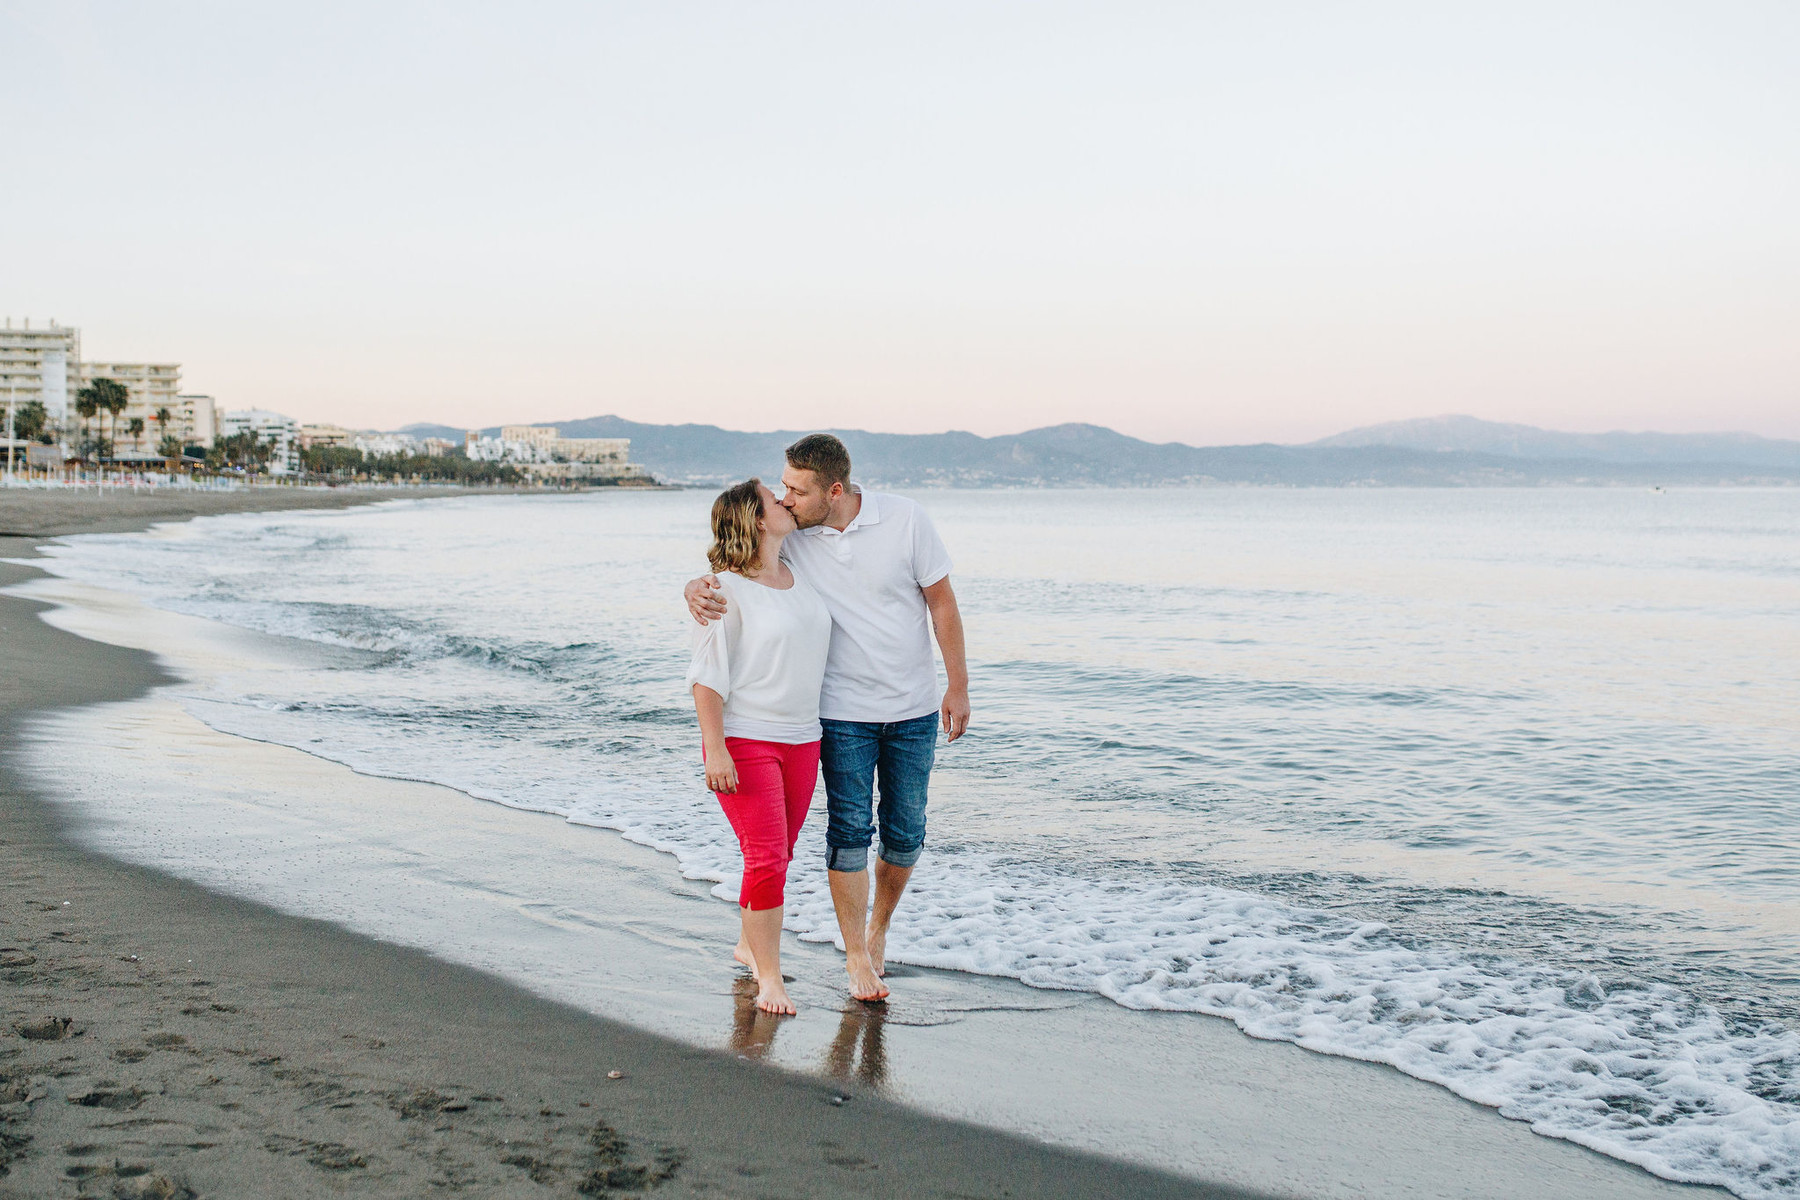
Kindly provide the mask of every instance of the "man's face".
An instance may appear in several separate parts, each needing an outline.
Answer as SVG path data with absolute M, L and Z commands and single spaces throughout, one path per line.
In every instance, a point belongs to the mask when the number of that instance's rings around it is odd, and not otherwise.
M 785 493 L 780 503 L 790 511 L 799 530 L 824 524 L 830 514 L 830 494 L 821 486 L 817 475 L 813 471 L 787 466 L 781 474 Z

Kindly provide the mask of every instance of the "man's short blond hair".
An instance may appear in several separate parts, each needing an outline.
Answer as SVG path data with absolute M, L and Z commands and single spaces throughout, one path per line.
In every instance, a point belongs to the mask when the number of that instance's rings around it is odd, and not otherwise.
M 787 464 L 794 468 L 813 472 L 827 492 L 834 483 L 849 487 L 851 464 L 850 454 L 840 439 L 827 433 L 814 433 L 801 438 L 786 449 Z

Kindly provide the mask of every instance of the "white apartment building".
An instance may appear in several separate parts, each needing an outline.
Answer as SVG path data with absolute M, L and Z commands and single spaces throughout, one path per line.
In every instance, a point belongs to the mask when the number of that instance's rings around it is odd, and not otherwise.
M 168 363 L 87 362 L 81 359 L 79 330 L 51 322 L 34 330 L 28 317 L 17 324 L 9 317 L 0 331 L 0 405 L 9 398 L 19 405 L 33 399 L 43 402 L 53 430 L 66 431 L 80 422 L 75 411 L 80 390 L 100 378 L 111 378 L 125 387 L 128 397 L 127 408 L 104 424 L 114 432 L 115 452 L 129 456 L 158 456 L 162 435 L 173 434 L 187 444 L 210 445 L 217 432 L 216 407 L 212 396 L 180 393 L 180 364 Z M 134 418 L 143 422 L 143 430 L 134 440 L 128 432 Z M 157 419 L 164 410 L 169 414 L 166 422 Z
M 275 451 L 269 460 L 267 468 L 270 474 L 284 474 L 299 471 L 299 425 L 293 418 L 266 410 L 254 410 L 226 411 L 219 416 L 219 435 L 228 437 L 248 431 L 256 433 L 261 440 L 275 442 Z
M 115 454 L 161 457 L 160 442 L 165 435 L 176 437 L 183 446 L 195 445 L 210 446 L 217 432 L 217 412 L 214 398 L 208 395 L 180 394 L 171 403 L 157 395 L 154 403 L 134 396 L 116 421 Z M 132 418 L 143 420 L 143 431 L 134 439 L 129 432 Z M 166 421 L 159 418 L 165 412 L 169 415 Z
M 628 462 L 630 439 L 562 438 L 558 427 L 518 425 L 508 425 L 501 428 L 500 441 L 534 446 L 545 453 L 550 461 L 623 465 Z
M 20 405 L 36 399 L 43 403 L 53 428 L 61 428 L 71 415 L 76 386 L 72 373 L 80 357 L 79 330 L 57 325 L 53 318 L 47 325 L 33 329 L 28 317 L 17 327 L 11 317 L 6 317 L 4 329 L 0 329 L 0 405 L 9 400 Z
M 101 378 L 109 378 L 124 386 L 128 392 L 130 411 L 121 415 L 121 420 L 128 419 L 130 415 L 154 414 L 160 408 L 176 409 L 180 389 L 180 364 L 163 363 L 80 362 L 74 364 L 71 372 L 70 401 L 72 405 L 80 389 Z
M 643 468 L 629 462 L 629 439 L 586 439 L 562 438 L 557 427 L 509 425 L 501 427 L 500 438 L 487 438 L 472 430 L 466 434 L 465 451 L 471 460 L 504 462 L 514 465 L 525 475 L 538 481 L 589 481 L 649 478 Z
M 325 424 L 309 424 L 300 426 L 299 435 L 300 448 L 307 449 L 315 447 L 339 447 L 347 445 L 353 436 L 350 431 L 340 426 Z
M 211 436 L 196 436 L 212 425 L 212 397 L 193 397 L 185 405 L 180 390 L 180 364 L 81 361 L 72 365 L 70 389 L 71 412 L 81 390 L 101 378 L 112 379 L 126 388 L 129 402 L 116 419 L 108 418 L 105 425 L 112 430 L 115 454 L 154 456 L 166 425 L 158 420 L 158 414 L 165 411 L 171 415 L 165 429 L 187 442 L 202 441 L 210 444 Z M 144 429 L 134 438 L 128 431 L 132 419 L 142 420 Z
M 353 434 L 350 444 L 366 457 L 410 456 L 423 453 L 422 443 L 417 439 L 404 434 L 376 433 Z
M 173 411 L 177 427 L 170 430 L 182 438 L 185 444 L 197 444 L 210 447 L 218 432 L 216 400 L 211 395 L 193 394 L 181 394 L 176 397 L 177 404 Z
M 531 463 L 551 463 L 555 459 L 544 443 L 537 439 L 529 440 L 484 437 L 472 430 L 465 435 L 465 454 L 470 460 L 508 462 L 516 464 Z M 503 434 L 518 427 L 503 427 Z
M 558 438 L 558 429 L 554 427 L 523 425 L 506 425 L 501 428 L 499 440 L 503 442 L 512 442 L 533 445 L 548 450 L 550 444 Z

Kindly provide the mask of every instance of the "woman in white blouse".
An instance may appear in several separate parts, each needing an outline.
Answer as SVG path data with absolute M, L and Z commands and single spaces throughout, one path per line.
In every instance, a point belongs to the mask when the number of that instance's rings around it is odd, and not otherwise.
M 779 958 L 787 869 L 817 781 L 820 742 L 819 698 L 831 633 L 831 617 L 819 596 L 779 558 L 782 540 L 796 529 L 793 517 L 756 478 L 722 492 L 711 509 L 713 541 L 707 556 L 728 600 L 725 618 L 706 625 L 687 676 L 699 719 L 706 777 L 739 839 L 744 861 L 740 898 L 741 933 L 735 956 L 758 981 L 757 1007 L 772 1014 L 793 1014 L 797 1010 L 785 990 Z

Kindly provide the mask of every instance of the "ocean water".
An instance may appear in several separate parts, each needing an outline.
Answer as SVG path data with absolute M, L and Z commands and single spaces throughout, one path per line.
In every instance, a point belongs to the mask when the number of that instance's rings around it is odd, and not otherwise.
M 1224 1015 L 1252 1035 L 1386 1064 L 1673 1180 L 1722 1184 L 1744 1197 L 1800 1196 L 1800 490 L 1161 490 L 923 494 L 951 549 L 970 640 L 975 721 L 967 738 L 939 752 L 928 853 L 889 941 L 894 960 L 1101 994 L 1124 1006 Z M 237 514 L 135 535 L 74 537 L 52 551 L 54 572 L 248 629 L 366 651 L 316 669 L 237 674 L 181 700 L 215 729 L 302 748 L 369 773 L 441 782 L 478 797 L 612 830 L 675 855 L 682 871 L 735 899 L 737 847 L 701 780 L 691 707 L 680 685 L 690 637 L 678 587 L 702 568 L 707 493 L 624 493 L 395 503 L 342 513 Z M 786 922 L 805 939 L 834 938 L 817 818 L 803 836 Z

